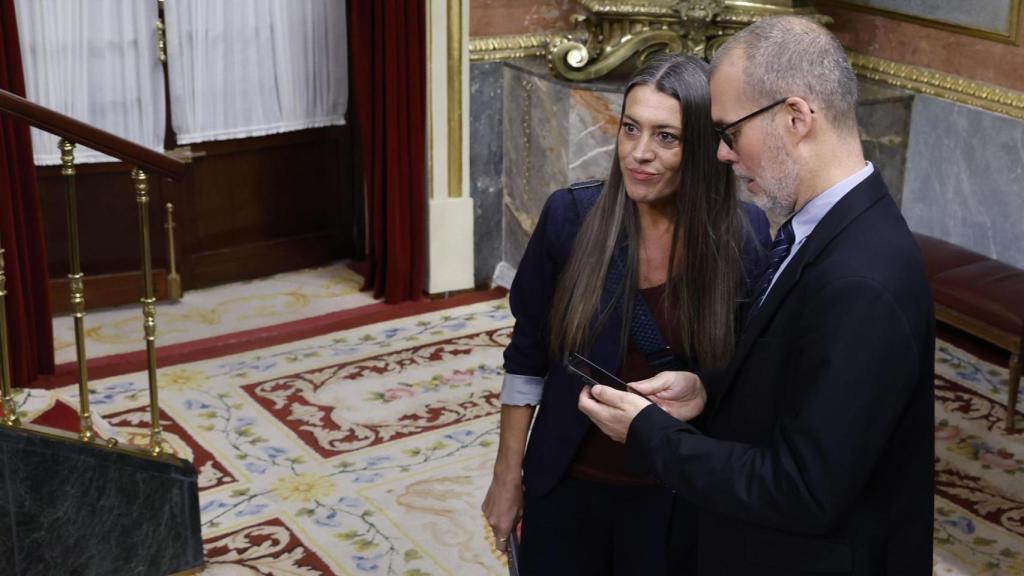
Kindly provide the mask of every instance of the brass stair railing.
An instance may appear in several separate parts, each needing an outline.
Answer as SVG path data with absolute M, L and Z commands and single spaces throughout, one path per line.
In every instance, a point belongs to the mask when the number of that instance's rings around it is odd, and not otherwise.
M 22 119 L 31 125 L 60 137 L 61 173 L 65 180 L 68 238 L 70 296 L 75 333 L 79 386 L 80 440 L 87 443 L 100 443 L 94 438 L 90 407 L 84 331 L 85 304 L 83 275 L 80 265 L 74 155 L 75 144 L 83 145 L 135 166 L 131 173 L 138 211 L 141 259 L 144 289 L 141 299 L 146 348 L 149 385 L 151 428 L 147 453 L 158 458 L 163 454 L 156 368 L 155 337 L 156 331 L 155 304 L 150 251 L 149 188 L 146 170 L 179 181 L 187 168 L 185 164 L 167 155 L 146 148 L 70 117 L 34 103 L 7 91 L 0 90 L 0 112 Z M 4 411 L 3 426 L 22 426 L 18 419 L 9 373 L 8 340 L 5 312 L 6 286 L 2 247 L 0 247 L 0 365 L 0 394 Z M 105 446 L 132 452 L 132 447 L 120 448 L 112 438 Z

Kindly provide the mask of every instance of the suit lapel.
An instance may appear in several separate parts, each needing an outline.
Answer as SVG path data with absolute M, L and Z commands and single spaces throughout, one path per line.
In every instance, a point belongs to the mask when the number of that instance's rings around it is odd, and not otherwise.
M 769 291 L 763 304 L 754 311 L 742 333 L 733 358 L 729 365 L 726 378 L 722 380 L 722 386 L 718 392 L 712 392 L 711 416 L 716 413 L 728 391 L 732 386 L 753 345 L 769 325 L 777 311 L 801 276 L 806 265 L 813 262 L 825 247 L 854 219 L 888 194 L 887 188 L 876 170 L 862 182 L 852 189 L 826 213 L 779 276 Z

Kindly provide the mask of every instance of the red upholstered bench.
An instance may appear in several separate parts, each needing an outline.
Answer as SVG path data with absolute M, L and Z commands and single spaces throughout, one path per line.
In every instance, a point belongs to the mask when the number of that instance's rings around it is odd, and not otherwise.
M 937 320 L 955 327 L 1007 350 L 1010 354 L 1009 371 L 1009 392 L 1007 404 L 1006 431 L 1013 431 L 1022 365 L 1021 355 L 1024 339 L 1024 271 L 1008 264 L 995 260 L 942 240 L 921 234 L 915 234 L 934 297 Z

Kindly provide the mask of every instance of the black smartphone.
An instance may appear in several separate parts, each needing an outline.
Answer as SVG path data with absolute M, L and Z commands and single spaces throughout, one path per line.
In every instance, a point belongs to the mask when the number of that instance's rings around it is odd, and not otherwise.
M 517 534 L 515 529 L 513 529 L 508 538 L 507 544 L 509 575 L 512 576 L 521 576 L 519 570 L 519 544 Z
M 624 391 L 629 390 L 625 382 L 600 367 L 579 354 L 572 352 L 568 358 L 568 366 L 571 371 L 581 376 L 588 385 L 595 385 L 600 384 Z

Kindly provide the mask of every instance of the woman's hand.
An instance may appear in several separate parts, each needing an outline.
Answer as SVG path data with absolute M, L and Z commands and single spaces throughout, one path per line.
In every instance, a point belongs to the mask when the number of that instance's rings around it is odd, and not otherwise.
M 691 420 L 701 414 L 705 408 L 707 396 L 706 391 L 699 377 L 695 374 L 688 372 L 662 372 L 646 380 L 631 383 L 627 385 L 646 397 L 674 417 L 683 421 Z
M 507 539 L 518 522 L 522 512 L 523 496 L 521 472 L 517 470 L 512 473 L 502 473 L 495 469 L 491 483 L 481 508 L 488 523 L 494 533 L 497 549 L 502 552 L 507 552 Z
M 534 406 L 503 405 L 501 409 L 499 444 L 491 483 L 481 508 L 488 523 L 494 533 L 497 549 L 503 552 L 507 551 L 507 539 L 522 514 L 523 498 L 522 464 L 529 428 L 535 410 Z

